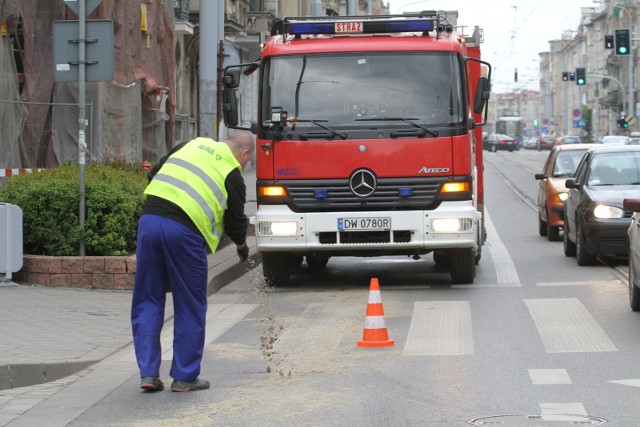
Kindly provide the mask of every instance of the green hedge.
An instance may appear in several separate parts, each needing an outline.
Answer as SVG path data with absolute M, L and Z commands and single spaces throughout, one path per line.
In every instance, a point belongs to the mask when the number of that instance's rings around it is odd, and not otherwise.
M 135 252 L 137 227 L 143 204 L 143 191 L 148 182 L 146 173 L 140 166 L 121 163 L 105 163 L 86 166 L 85 171 L 85 204 L 86 208 L 84 234 L 79 227 L 79 171 L 77 166 L 64 165 L 56 168 L 6 178 L 0 192 L 0 202 L 18 205 L 23 210 L 23 231 L 24 253 L 35 255 L 72 256 L 79 254 L 80 239 L 85 238 L 85 255 L 126 255 Z

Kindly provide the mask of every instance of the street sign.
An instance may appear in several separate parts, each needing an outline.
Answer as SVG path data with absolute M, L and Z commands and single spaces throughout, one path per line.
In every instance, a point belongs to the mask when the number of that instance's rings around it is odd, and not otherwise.
M 86 62 L 85 81 L 113 81 L 114 57 L 114 25 L 112 20 L 87 20 L 86 25 L 86 35 L 85 54 Z M 78 47 L 79 29 L 79 21 L 54 21 L 54 82 L 79 82 L 79 51 Z
M 64 0 L 64 3 L 76 13 L 76 15 L 79 15 L 79 1 L 85 1 L 85 17 L 89 16 L 97 7 L 101 2 L 103 0 Z

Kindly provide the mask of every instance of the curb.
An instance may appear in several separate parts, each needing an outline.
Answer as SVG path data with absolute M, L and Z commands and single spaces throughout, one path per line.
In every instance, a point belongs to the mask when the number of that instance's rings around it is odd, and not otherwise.
M 30 386 L 55 381 L 83 370 L 100 360 L 91 360 L 89 361 L 37 363 L 25 364 L 12 364 L 0 366 L 0 390 Z
M 31 386 L 54 381 L 79 372 L 103 360 L 132 343 L 132 337 L 110 344 L 106 343 L 96 349 L 98 359 L 35 363 L 20 363 L 0 365 L 0 390 Z M 217 293 L 220 289 L 241 277 L 261 264 L 261 259 L 255 248 L 255 237 L 249 236 L 247 240 L 250 250 L 249 260 L 239 264 L 234 244 L 220 249 L 214 254 L 209 255 L 209 261 L 210 265 L 208 277 L 207 296 Z M 173 315 L 165 319 L 165 323 L 173 320 Z

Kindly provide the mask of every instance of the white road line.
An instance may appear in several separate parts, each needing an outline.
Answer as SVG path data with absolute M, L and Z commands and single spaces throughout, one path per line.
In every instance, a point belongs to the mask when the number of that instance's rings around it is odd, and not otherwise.
M 470 306 L 468 301 L 416 301 L 414 305 L 414 310 L 406 342 L 403 351 L 403 355 L 470 355 L 474 353 Z
M 609 339 L 604 331 L 579 300 L 575 298 L 558 298 L 556 299 L 529 299 L 525 301 L 546 349 L 547 353 L 583 352 L 598 352 L 617 351 L 616 347 Z
M 546 385 L 569 384 L 573 384 L 566 370 L 564 369 L 529 369 L 529 374 L 533 384 L 538 385 Z
M 484 248 L 489 250 L 496 270 L 498 285 L 521 286 L 517 271 L 508 251 L 501 240 L 497 231 L 490 217 L 487 209 L 485 207 L 485 226 L 487 230 L 487 240 Z

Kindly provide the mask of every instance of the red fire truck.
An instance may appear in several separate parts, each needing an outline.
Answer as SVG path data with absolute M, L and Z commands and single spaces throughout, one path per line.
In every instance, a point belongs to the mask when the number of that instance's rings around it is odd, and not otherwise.
M 238 103 L 235 94 L 242 70 L 245 74 L 259 68 L 258 122 L 250 127 L 256 135 L 257 212 L 252 219 L 266 283 L 275 286 L 288 283 L 292 269 L 300 268 L 304 260 L 312 270 L 325 268 L 331 257 L 405 255 L 417 260 L 431 252 L 436 263 L 449 267 L 453 283 L 472 283 L 486 234 L 483 219 L 482 129 L 487 117 L 486 105 L 490 94 L 490 65 L 480 59 L 481 30 L 476 27 L 472 36 L 462 36 L 448 21 L 446 12 L 426 11 L 421 13 L 386 16 L 307 17 L 285 18 L 274 27 L 258 62 L 225 68 L 223 80 L 223 108 L 226 127 L 238 129 Z

